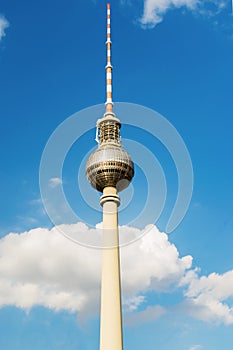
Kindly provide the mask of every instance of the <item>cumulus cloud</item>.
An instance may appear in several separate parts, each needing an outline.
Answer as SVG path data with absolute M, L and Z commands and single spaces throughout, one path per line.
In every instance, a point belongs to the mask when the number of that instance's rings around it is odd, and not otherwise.
M 89 248 L 76 244 L 62 235 L 60 231 L 65 231 L 68 235 L 77 234 L 91 237 L 100 236 L 100 230 L 96 228 L 89 228 L 83 223 L 68 225 L 62 225 L 51 229 L 39 228 L 21 233 L 10 233 L 0 240 L 0 307 L 10 305 L 29 310 L 34 306 L 40 305 L 56 311 L 65 310 L 78 314 L 79 321 L 98 313 L 100 296 L 101 254 L 101 250 Z M 184 293 L 184 300 L 179 306 L 185 313 L 206 321 L 217 320 L 226 324 L 233 323 L 232 308 L 226 304 L 226 300 L 233 296 L 233 271 L 229 271 L 222 275 L 214 273 L 208 276 L 199 277 L 199 269 L 192 269 L 192 259 L 190 255 L 180 257 L 177 248 L 168 239 L 168 235 L 159 231 L 155 226 L 151 225 L 142 230 L 130 227 L 120 227 L 120 236 L 142 237 L 131 244 L 121 248 L 121 265 L 122 273 L 123 305 L 126 325 L 134 326 L 157 319 L 169 311 L 165 305 L 149 305 L 147 298 L 147 291 L 157 293 L 170 292 L 179 289 Z
M 41 305 L 57 311 L 62 310 L 68 310 L 71 312 L 81 312 L 89 307 L 92 302 L 94 306 L 98 299 L 98 295 L 100 271 L 100 251 L 84 248 L 73 243 L 64 237 L 54 228 L 50 230 L 42 228 L 37 228 L 21 234 L 10 234 L 4 237 L 0 242 L 0 255 L 1 259 L 0 268 L 0 306 L 13 305 L 20 308 L 27 309 L 37 305 Z M 78 230 L 84 230 L 83 224 L 78 224 L 74 226 Z
M 0 240 L 0 254 L 1 258 L 0 269 L 0 305 L 14 305 L 21 308 L 28 309 L 36 305 L 41 305 L 54 310 L 67 310 L 80 313 L 89 313 L 98 309 L 101 265 L 101 250 L 83 247 L 68 240 L 58 232 L 59 227 L 54 229 L 38 228 L 19 234 L 11 233 Z M 150 289 L 157 291 L 168 289 L 170 285 L 179 281 L 191 266 L 192 260 L 190 256 L 180 258 L 176 247 L 168 241 L 167 236 L 159 231 L 153 226 L 150 231 L 139 240 L 121 250 L 122 270 L 122 282 L 124 293 L 124 301 L 127 309 L 134 310 L 144 301 L 144 293 Z M 97 229 L 91 229 L 81 223 L 70 225 L 63 225 L 62 229 L 68 232 L 79 231 L 85 234 L 98 234 Z M 122 229 L 126 235 L 131 231 L 141 231 L 127 227 Z
M 0 15 L 0 41 L 5 35 L 5 29 L 9 27 L 9 23 L 7 19 L 2 15 Z
M 175 245 L 170 243 L 166 234 L 158 230 L 155 226 L 152 225 L 145 228 L 146 232 L 141 239 L 123 249 L 121 253 L 122 257 L 122 264 L 124 281 L 123 282 L 123 290 L 125 295 L 130 295 L 136 291 L 141 293 L 149 290 L 158 291 L 169 291 L 172 285 L 177 285 L 183 278 L 187 270 L 191 268 L 192 262 L 192 258 L 190 255 L 180 258 L 179 253 Z M 130 234 L 134 233 L 135 237 L 139 237 L 142 233 L 139 229 L 128 227 L 123 227 L 122 235 L 126 236 Z M 139 257 L 136 260 L 135 257 Z
M 226 303 L 233 297 L 233 270 L 231 270 L 222 274 L 212 273 L 208 276 L 202 276 L 199 278 L 197 274 L 190 282 L 187 290 L 185 293 L 186 299 L 187 297 L 186 303 L 188 306 L 188 310 L 193 313 L 196 317 L 204 321 L 211 321 L 215 323 L 223 323 L 227 325 L 233 324 L 233 307 Z
M 141 325 L 141 324 L 153 321 L 159 318 L 166 313 L 166 309 L 165 308 L 158 305 L 154 306 L 150 306 L 145 309 L 145 310 L 135 313 L 127 314 L 125 318 L 125 325 L 129 327 L 136 327 Z
M 198 350 L 202 349 L 202 346 L 200 345 L 196 345 L 192 346 L 189 350 Z
M 61 179 L 57 177 L 53 177 L 55 178 L 51 178 L 49 181 L 49 186 L 50 188 L 54 188 L 62 184 L 62 179 Z
M 144 0 L 144 5 L 143 14 L 140 20 L 141 25 L 145 28 L 151 27 L 152 28 L 163 20 L 163 18 L 167 11 L 173 9 L 184 8 L 191 11 L 195 11 L 197 13 L 208 15 L 213 15 L 219 13 L 226 8 L 226 4 L 227 4 L 226 0 L 201 0 L 203 1 L 197 0 Z

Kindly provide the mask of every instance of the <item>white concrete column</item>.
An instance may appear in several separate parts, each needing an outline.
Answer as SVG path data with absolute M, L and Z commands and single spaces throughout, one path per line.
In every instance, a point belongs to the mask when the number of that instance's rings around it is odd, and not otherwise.
M 100 327 L 100 350 L 123 350 L 122 327 L 121 293 L 120 272 L 119 245 L 118 228 L 118 207 L 120 203 L 119 195 L 118 197 L 116 188 L 112 187 L 105 187 L 100 202 L 103 207 L 103 241 L 102 264 L 101 298 Z

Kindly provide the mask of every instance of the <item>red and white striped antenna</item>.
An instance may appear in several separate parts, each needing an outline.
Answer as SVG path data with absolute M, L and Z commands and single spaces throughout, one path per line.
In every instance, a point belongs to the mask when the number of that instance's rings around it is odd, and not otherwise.
M 112 74 L 111 55 L 111 27 L 110 8 L 110 4 L 107 4 L 107 39 L 106 43 L 107 51 L 107 56 L 106 75 L 106 112 L 110 112 L 111 113 L 113 109 L 112 94 Z

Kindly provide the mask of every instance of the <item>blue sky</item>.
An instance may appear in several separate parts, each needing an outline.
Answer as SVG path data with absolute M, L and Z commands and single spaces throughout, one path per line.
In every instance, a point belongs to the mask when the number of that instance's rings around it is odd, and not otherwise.
M 144 232 L 144 226 L 153 224 L 142 239 L 122 249 L 122 266 L 125 349 L 132 348 L 187 350 L 231 350 L 233 341 L 233 286 L 232 227 L 233 223 L 232 188 L 233 168 L 232 164 L 233 66 L 233 22 L 231 1 L 161 0 L 112 1 L 113 100 L 127 102 L 157 111 L 170 122 L 182 137 L 191 157 L 194 175 L 194 185 L 192 199 L 186 215 L 178 227 L 168 235 L 164 234 L 177 195 L 178 181 L 174 160 L 160 141 L 144 130 L 132 126 L 133 115 L 118 115 L 122 122 L 122 138 L 137 162 L 135 178 L 131 187 L 122 194 L 122 205 L 127 207 L 120 212 L 120 222 L 126 237 L 136 237 Z M 105 94 L 105 61 L 106 1 L 88 0 L 39 2 L 2 0 L 0 7 L 0 109 L 1 120 L 0 245 L 0 347 L 4 349 L 79 349 L 86 350 L 98 348 L 99 337 L 98 329 L 100 254 L 98 250 L 81 247 L 62 236 L 47 216 L 40 199 L 39 170 L 42 153 L 50 136 L 61 123 L 74 114 L 78 131 L 85 127 L 90 114 L 94 125 L 72 145 L 64 163 L 62 179 L 55 173 L 48 183 L 48 189 L 52 191 L 62 185 L 68 201 L 82 222 L 62 226 L 73 238 L 77 233 L 86 237 L 99 232 L 95 227 L 101 220 L 101 213 L 98 207 L 98 194 L 89 188 L 84 176 L 83 161 L 95 146 L 95 122 L 104 110 Z M 165 207 L 156 223 L 152 221 L 148 210 L 140 226 L 130 229 L 129 222 L 133 215 L 139 215 L 146 203 L 148 183 L 157 209 L 161 176 L 156 157 L 163 171 L 167 185 Z M 129 143 L 124 138 L 137 141 L 141 148 L 137 155 L 135 144 Z M 86 192 L 91 199 L 93 208 L 82 197 Z M 84 187 L 84 194 L 78 187 L 78 175 Z M 145 165 L 151 158 L 153 163 L 149 172 Z M 147 112 L 139 122 L 146 125 Z M 126 110 L 116 103 L 116 112 Z M 95 105 L 87 112 L 78 112 Z

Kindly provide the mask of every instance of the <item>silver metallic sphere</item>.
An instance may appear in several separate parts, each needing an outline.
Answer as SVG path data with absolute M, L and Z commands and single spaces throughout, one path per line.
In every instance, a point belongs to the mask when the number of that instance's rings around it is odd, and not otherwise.
M 88 180 L 94 188 L 103 193 L 103 189 L 108 186 L 116 187 L 118 192 L 124 189 L 128 186 L 134 175 L 134 165 L 128 153 L 119 145 L 110 144 L 106 144 L 98 147 L 90 156 L 87 162 L 86 169 L 86 175 Z

